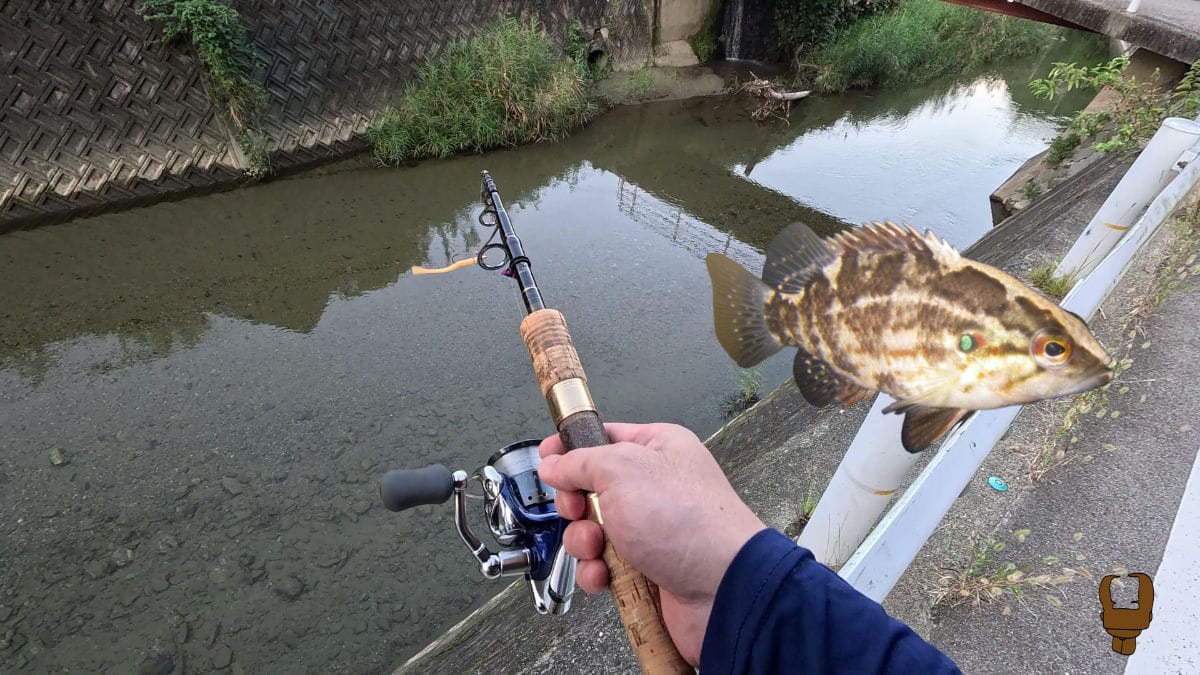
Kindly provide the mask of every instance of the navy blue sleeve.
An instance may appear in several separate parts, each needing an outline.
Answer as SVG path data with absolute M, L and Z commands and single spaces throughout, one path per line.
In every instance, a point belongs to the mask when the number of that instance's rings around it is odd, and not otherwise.
M 863 595 L 827 567 L 817 562 L 810 552 L 776 530 L 764 529 L 751 538 L 738 553 L 720 583 L 702 647 L 700 671 L 703 675 L 731 673 L 853 673 L 861 675 L 880 673 L 960 673 L 955 664 L 904 624 L 887 615 L 882 606 Z

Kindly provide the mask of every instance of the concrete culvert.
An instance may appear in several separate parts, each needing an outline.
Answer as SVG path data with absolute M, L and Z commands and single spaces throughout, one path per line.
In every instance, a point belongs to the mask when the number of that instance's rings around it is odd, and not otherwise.
M 588 55 L 588 62 L 589 66 L 595 69 L 603 69 L 607 64 L 607 53 L 601 49 L 592 49 Z

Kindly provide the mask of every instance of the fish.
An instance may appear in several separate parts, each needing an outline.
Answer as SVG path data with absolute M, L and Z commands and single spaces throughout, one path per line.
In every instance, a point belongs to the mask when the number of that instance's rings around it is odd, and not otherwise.
M 1107 384 L 1113 376 L 1113 362 L 1084 320 L 1018 279 L 997 268 L 962 256 L 954 247 L 928 229 L 923 235 L 910 225 L 875 221 L 824 239 L 800 221 L 787 226 L 769 243 L 761 279 L 732 259 L 715 251 L 705 256 L 712 287 L 715 334 L 726 353 L 742 368 L 752 367 L 786 347 L 797 347 L 792 376 L 807 403 L 820 408 L 837 401 L 848 407 L 880 391 L 896 399 L 882 412 L 904 415 L 900 441 L 907 452 L 919 453 L 979 410 L 1025 404 L 1079 393 Z

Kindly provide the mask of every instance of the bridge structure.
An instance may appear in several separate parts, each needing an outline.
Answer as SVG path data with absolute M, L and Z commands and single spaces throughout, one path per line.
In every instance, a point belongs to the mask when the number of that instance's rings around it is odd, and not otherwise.
M 1200 59 L 1200 2 L 1192 0 L 945 0 L 953 3 L 1038 21 L 1104 34 L 1127 43 L 1188 64 Z

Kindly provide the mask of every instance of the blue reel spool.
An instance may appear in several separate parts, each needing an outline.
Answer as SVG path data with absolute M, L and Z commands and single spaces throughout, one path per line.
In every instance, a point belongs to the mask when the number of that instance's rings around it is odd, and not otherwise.
M 512 543 L 530 549 L 534 562 L 525 577 L 533 581 L 544 581 L 550 573 L 554 558 L 561 545 L 563 532 L 568 522 L 558 516 L 554 502 L 556 491 L 541 481 L 536 471 L 540 462 L 539 447 L 542 439 L 526 439 L 507 445 L 489 458 L 488 463 L 504 477 L 500 494 L 520 529 Z M 490 524 L 496 522 L 494 515 L 495 505 L 488 515 Z M 493 528 L 493 534 L 502 535 Z

